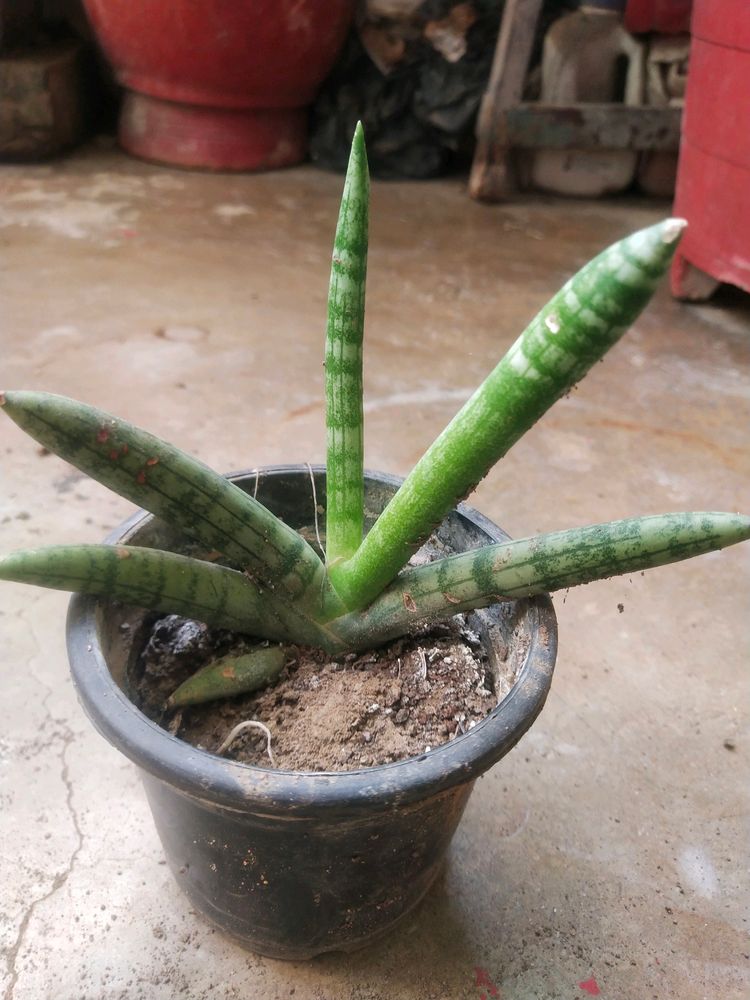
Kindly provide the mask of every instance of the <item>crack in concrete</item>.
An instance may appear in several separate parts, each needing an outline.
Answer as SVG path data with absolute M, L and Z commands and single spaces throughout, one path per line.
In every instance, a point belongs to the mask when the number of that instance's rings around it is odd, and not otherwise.
M 59 755 L 61 766 L 61 779 L 66 790 L 66 804 L 76 836 L 76 843 L 65 868 L 54 876 L 51 886 L 48 892 L 34 900 L 28 907 L 22 917 L 15 943 L 6 951 L 6 962 L 10 979 L 4 994 L 4 1000 L 12 1000 L 20 973 L 17 963 L 30 922 L 37 908 L 57 893 L 66 883 L 72 873 L 79 854 L 82 849 L 84 839 L 78 815 L 73 802 L 73 785 L 70 778 L 67 751 L 76 735 L 66 725 L 65 731 L 60 733 L 62 744 Z
M 66 792 L 66 808 L 70 816 L 76 840 L 75 845 L 65 868 L 54 876 L 48 892 L 34 900 L 22 915 L 15 941 L 6 952 L 6 961 L 9 980 L 3 995 L 3 1000 L 12 1000 L 20 974 L 18 960 L 28 928 L 37 908 L 52 897 L 65 885 L 73 870 L 84 841 L 83 833 L 73 799 L 73 785 L 70 774 L 67 752 L 76 736 L 65 719 L 57 719 L 53 716 L 48 703 L 55 689 L 36 674 L 33 668 L 35 656 L 41 654 L 41 647 L 32 622 L 23 609 L 19 609 L 18 615 L 27 625 L 28 633 L 36 647 L 36 654 L 32 653 L 27 662 L 28 672 L 39 685 L 47 691 L 40 701 L 45 714 L 45 721 L 59 728 L 45 744 L 45 748 L 51 749 L 55 742 L 61 741 L 58 757 L 60 764 L 60 777 Z

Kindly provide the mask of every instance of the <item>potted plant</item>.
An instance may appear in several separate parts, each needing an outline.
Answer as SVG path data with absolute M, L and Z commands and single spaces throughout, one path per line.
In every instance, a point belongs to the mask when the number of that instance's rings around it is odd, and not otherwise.
M 386 930 L 417 903 L 432 882 L 476 778 L 514 745 L 543 707 L 556 653 L 556 623 L 547 592 L 623 572 L 634 572 L 723 547 L 750 538 L 750 518 L 727 513 L 681 513 L 631 519 L 513 541 L 460 501 L 520 436 L 614 344 L 648 301 L 674 252 L 684 223 L 673 219 L 634 234 L 605 251 L 574 276 L 538 315 L 403 482 L 362 471 L 362 348 L 369 192 L 363 135 L 355 134 L 333 252 L 325 362 L 328 442 L 326 469 L 282 467 L 226 478 L 144 431 L 84 404 L 39 392 L 6 392 L 0 398 L 4 412 L 45 446 L 155 515 L 137 514 L 105 545 L 56 546 L 0 558 L 0 578 L 73 590 L 68 633 L 72 670 L 80 698 L 97 728 L 139 766 L 170 865 L 182 887 L 205 914 L 253 949 L 287 959 L 360 946 Z M 490 661 L 510 663 L 514 681 L 507 695 L 471 730 L 408 759 L 352 771 L 275 769 L 242 764 L 183 742 L 146 717 L 129 696 L 130 670 L 144 640 L 131 606 L 178 614 L 255 637 L 255 648 L 241 657 L 212 664 L 170 694 L 172 704 L 230 695 L 274 681 L 289 643 L 346 657 L 462 613 L 470 613 Z M 435 527 L 442 557 L 406 565 Z M 316 527 L 310 542 L 300 532 L 312 519 Z M 316 523 L 319 508 L 325 511 L 325 532 Z

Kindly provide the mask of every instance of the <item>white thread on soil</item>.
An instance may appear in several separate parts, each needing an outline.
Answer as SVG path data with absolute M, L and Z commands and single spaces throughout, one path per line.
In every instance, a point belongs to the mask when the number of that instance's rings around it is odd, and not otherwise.
M 256 720 L 247 720 L 236 725 L 230 732 L 215 753 L 222 756 L 240 734 L 250 729 L 256 729 L 261 731 L 265 734 L 267 743 L 266 750 L 271 763 L 274 764 L 274 760 L 271 747 L 272 735 L 270 731 L 266 725 Z
M 253 495 L 253 499 L 257 499 L 257 495 L 259 483 L 259 469 L 256 468 L 254 471 L 255 473 L 255 477 Z

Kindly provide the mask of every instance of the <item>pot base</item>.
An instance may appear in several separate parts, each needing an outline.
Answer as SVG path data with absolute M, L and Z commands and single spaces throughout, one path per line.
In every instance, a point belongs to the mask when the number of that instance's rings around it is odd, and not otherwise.
M 142 159 L 178 166 L 241 171 L 272 169 L 294 165 L 304 160 L 307 153 L 307 111 L 303 108 L 257 108 L 227 109 L 177 103 L 126 90 L 119 125 L 119 142 L 126 151 Z
M 202 915 L 246 949 L 279 960 L 304 961 L 325 952 L 354 952 L 383 936 L 416 908 L 441 872 L 449 844 L 475 784 L 472 780 L 409 807 L 365 809 L 361 816 L 324 816 L 315 802 L 278 818 L 215 807 L 210 801 L 186 795 L 141 770 L 141 776 L 168 864 L 179 886 Z M 248 786 L 257 786 L 268 771 L 247 767 Z M 351 777 L 342 771 L 332 777 Z

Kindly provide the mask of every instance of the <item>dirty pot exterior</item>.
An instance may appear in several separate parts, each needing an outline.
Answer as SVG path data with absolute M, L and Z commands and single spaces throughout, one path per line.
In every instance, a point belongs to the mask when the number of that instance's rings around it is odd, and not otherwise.
M 307 109 L 341 49 L 353 14 L 354 0 L 172 0 L 84 0 L 85 8 L 103 50 L 125 90 L 119 128 L 120 145 L 138 157 L 177 165 L 229 170 L 271 169 L 300 162 L 307 153 Z
M 386 931 L 418 903 L 435 878 L 476 779 L 515 745 L 542 708 L 550 685 L 556 651 L 556 620 L 548 596 L 511 602 L 479 612 L 474 624 L 486 644 L 491 664 L 516 658 L 516 681 L 511 690 L 489 716 L 464 735 L 413 759 L 357 771 L 316 773 L 273 771 L 221 758 L 180 741 L 148 720 L 127 697 L 129 668 L 140 646 L 134 623 L 143 619 L 140 611 L 76 595 L 71 602 L 68 624 L 68 645 L 73 677 L 81 702 L 97 729 L 139 767 L 167 859 L 177 880 L 197 908 L 222 929 L 253 950 L 276 958 L 301 959 L 331 950 L 355 950 Z M 315 522 L 309 467 L 275 467 L 258 473 L 257 498 L 296 528 Z M 479 513 L 462 506 L 439 529 L 441 540 L 458 551 L 508 537 Z M 141 512 L 124 525 L 110 540 L 163 547 L 176 544 L 176 536 L 158 521 Z M 366 481 L 366 511 L 371 523 L 400 483 L 396 478 L 370 473 Z M 252 493 L 256 487 L 256 473 L 233 475 L 233 482 Z M 325 470 L 314 467 L 318 502 L 325 502 Z

